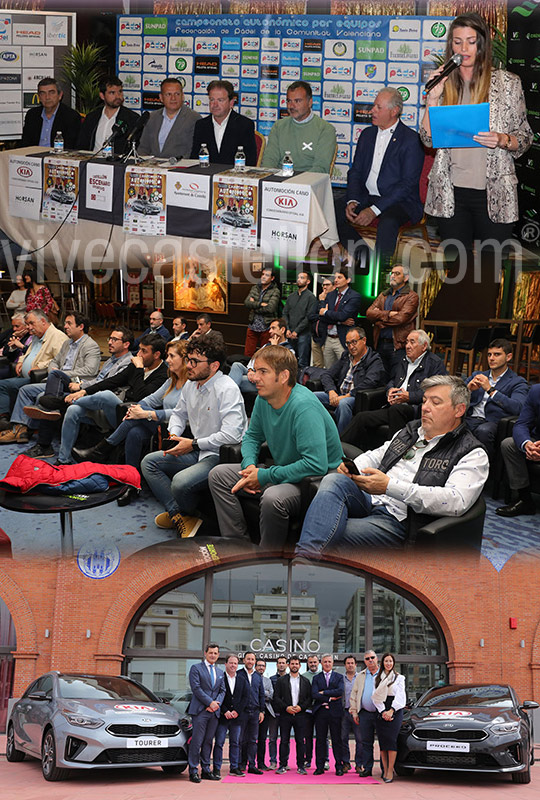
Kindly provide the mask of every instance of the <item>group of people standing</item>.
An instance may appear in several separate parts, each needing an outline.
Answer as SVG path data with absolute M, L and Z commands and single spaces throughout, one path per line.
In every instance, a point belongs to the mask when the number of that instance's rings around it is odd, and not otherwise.
M 261 775 L 273 768 L 279 776 L 289 769 L 291 731 L 294 731 L 297 773 L 306 776 L 311 765 L 315 738 L 315 775 L 322 775 L 329 767 L 328 733 L 331 740 L 336 776 L 342 776 L 351 769 L 349 735 L 354 734 L 356 771 L 360 777 L 371 777 L 373 768 L 373 749 L 375 733 L 379 742 L 382 778 L 385 783 L 393 781 L 398 737 L 406 701 L 404 676 L 397 672 L 393 654 L 385 653 L 379 666 L 377 654 L 371 649 L 364 654 L 365 668 L 357 674 L 357 660 L 351 654 L 344 659 L 345 675 L 334 670 L 334 657 L 330 654 L 308 656 L 306 670 L 300 673 L 301 659 L 295 655 L 278 657 L 276 675 L 265 677 L 266 661 L 249 651 L 244 654 L 244 668 L 239 669 L 239 657 L 233 653 L 226 655 L 224 671 L 216 665 L 220 655 L 218 644 L 211 643 L 206 646 L 203 661 L 191 667 L 189 677 L 192 698 L 188 711 L 192 717 L 193 732 L 189 750 L 189 780 L 197 784 L 204 780 L 220 780 L 223 761 L 223 746 L 228 732 L 229 738 L 229 774 L 242 778 L 247 773 Z M 270 765 L 266 764 L 267 734 Z

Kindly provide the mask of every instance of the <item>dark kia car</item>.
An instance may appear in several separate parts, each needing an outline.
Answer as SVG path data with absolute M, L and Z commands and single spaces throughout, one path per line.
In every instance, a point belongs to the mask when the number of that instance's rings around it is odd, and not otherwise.
M 51 782 L 67 777 L 71 769 L 117 768 L 139 766 L 160 766 L 165 772 L 180 773 L 186 769 L 191 726 L 173 706 L 162 701 L 150 691 L 134 680 L 120 676 L 50 672 L 35 680 L 13 707 L 7 728 L 6 757 L 9 762 L 22 761 L 26 755 L 41 759 L 43 777 Z
M 530 783 L 530 766 L 533 762 L 532 720 L 526 711 L 538 708 L 538 704 L 532 701 L 520 702 L 511 686 L 502 684 L 468 685 L 454 684 L 448 686 L 431 688 L 405 713 L 398 741 L 396 772 L 400 775 L 412 774 L 416 768 L 491 773 L 510 773 L 514 783 Z

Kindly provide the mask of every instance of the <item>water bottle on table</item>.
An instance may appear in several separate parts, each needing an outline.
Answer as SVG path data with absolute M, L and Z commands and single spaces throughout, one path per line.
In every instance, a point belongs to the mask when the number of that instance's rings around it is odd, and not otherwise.
M 202 143 L 201 148 L 199 154 L 199 166 L 203 168 L 209 168 L 209 152 L 206 143 Z
M 246 157 L 243 148 L 243 146 L 239 146 L 237 151 L 235 155 L 234 171 L 241 172 L 245 170 L 246 162 Z
M 294 168 L 293 161 L 290 154 L 290 151 L 285 151 L 285 155 L 282 162 L 282 175 L 285 177 L 292 177 L 294 173 Z
M 54 139 L 53 148 L 55 153 L 60 153 L 64 152 L 64 139 L 62 131 L 58 131 Z

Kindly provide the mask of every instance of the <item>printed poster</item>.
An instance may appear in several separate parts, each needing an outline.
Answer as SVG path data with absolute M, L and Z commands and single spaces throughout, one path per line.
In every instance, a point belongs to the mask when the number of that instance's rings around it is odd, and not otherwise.
M 88 162 L 86 176 L 86 208 L 107 212 L 112 212 L 113 200 L 113 190 L 114 168 L 113 164 L 99 164 L 92 162 Z
M 136 166 L 130 166 L 126 169 L 125 176 L 124 209 L 124 231 L 141 235 L 166 235 L 166 171 Z
M 213 185 L 213 192 L 212 241 L 216 244 L 247 249 L 256 249 L 258 234 L 257 225 L 259 181 L 261 176 L 250 177 L 249 172 L 239 173 L 232 170 L 228 170 L 214 176 Z
M 43 182 L 42 219 L 53 221 L 61 221 L 65 220 L 70 223 L 76 224 L 78 220 L 79 194 L 79 168 L 80 162 L 76 160 L 49 156 L 45 156 L 43 164 Z
M 25 156 L 10 155 L 9 162 L 9 211 L 12 216 L 35 220 L 39 220 L 40 216 L 42 193 L 42 162 L 40 158 Z

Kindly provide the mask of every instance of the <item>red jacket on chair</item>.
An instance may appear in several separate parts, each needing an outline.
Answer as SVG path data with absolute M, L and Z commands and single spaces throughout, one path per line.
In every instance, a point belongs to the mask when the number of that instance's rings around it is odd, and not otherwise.
M 113 483 L 127 484 L 140 490 L 141 482 L 140 475 L 136 468 L 128 465 L 103 465 L 87 461 L 82 463 L 65 465 L 56 467 L 45 461 L 20 454 L 14 461 L 4 479 L 0 480 L 0 488 L 10 491 L 25 493 L 41 485 L 57 486 L 72 480 L 79 480 L 94 474 L 106 475 Z

